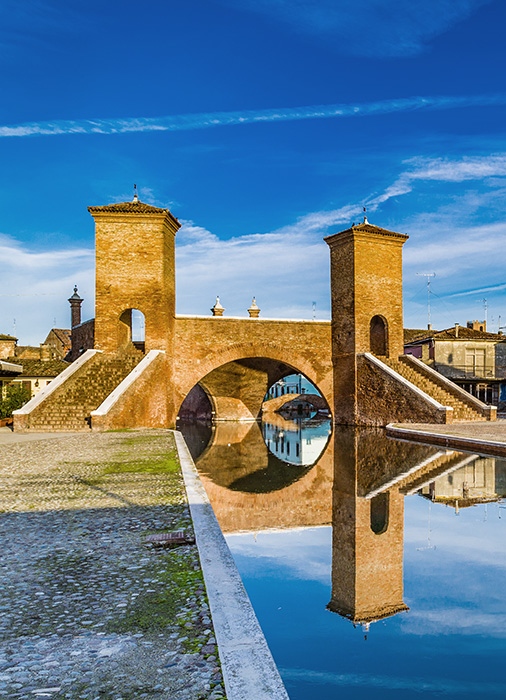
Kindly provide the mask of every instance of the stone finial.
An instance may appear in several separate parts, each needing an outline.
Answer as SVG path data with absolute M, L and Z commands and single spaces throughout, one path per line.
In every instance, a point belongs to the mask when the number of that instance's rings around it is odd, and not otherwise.
M 139 199 L 138 195 L 137 186 L 138 185 L 134 184 L 134 193 L 132 203 L 139 203 Z
M 257 298 L 253 297 L 251 305 L 248 309 L 249 317 L 252 318 L 258 318 L 260 313 L 260 309 L 257 304 L 255 299 Z
M 211 309 L 212 315 L 215 316 L 223 316 L 225 309 L 222 305 L 221 306 L 219 295 L 218 297 L 217 295 L 215 304 Z

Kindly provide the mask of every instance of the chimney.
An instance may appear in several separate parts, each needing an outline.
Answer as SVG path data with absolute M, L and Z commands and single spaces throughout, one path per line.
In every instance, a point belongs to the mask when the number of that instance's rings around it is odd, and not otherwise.
M 71 308 L 71 329 L 72 329 L 81 323 L 81 305 L 83 300 L 78 294 L 77 284 L 74 288 L 74 293 L 68 300 L 70 304 Z
M 455 323 L 455 338 L 458 338 L 459 336 L 459 324 L 457 323 Z

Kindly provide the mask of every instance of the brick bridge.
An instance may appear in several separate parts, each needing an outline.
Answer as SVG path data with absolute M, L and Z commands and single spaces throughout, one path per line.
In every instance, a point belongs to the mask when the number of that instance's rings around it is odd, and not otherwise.
M 45 389 L 14 415 L 14 430 L 98 430 L 127 427 L 172 427 L 184 401 L 197 403 L 204 393 L 209 400 L 216 420 L 255 420 L 260 416 L 263 398 L 271 384 L 294 372 L 301 372 L 320 390 L 332 410 L 334 422 L 342 424 L 384 425 L 393 420 L 444 423 L 454 420 L 495 418 L 495 412 L 413 358 L 398 359 L 403 350 L 402 293 L 402 247 L 408 237 L 365 222 L 325 238 L 330 248 L 332 312 L 332 322 L 275 319 L 183 316 L 175 314 L 175 236 L 180 224 L 170 211 L 147 205 L 134 197 L 134 201 L 88 208 L 96 223 L 96 311 L 94 321 L 73 325 L 72 343 L 77 359 Z M 134 342 L 133 325 L 136 312 L 144 315 L 145 333 L 142 344 Z M 69 299 L 75 312 L 80 298 Z

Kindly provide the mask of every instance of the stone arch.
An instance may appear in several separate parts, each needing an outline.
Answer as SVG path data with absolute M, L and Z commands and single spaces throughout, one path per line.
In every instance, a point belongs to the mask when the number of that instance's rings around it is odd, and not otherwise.
M 385 317 L 380 315 L 376 315 L 371 318 L 369 331 L 370 349 L 371 353 L 378 356 L 389 356 L 388 335 L 388 323 Z
M 389 491 L 386 492 L 382 492 L 373 497 L 370 502 L 370 527 L 373 532 L 378 535 L 387 532 L 389 521 Z
M 139 350 L 144 352 L 145 348 L 145 315 L 140 309 L 134 308 L 127 308 L 119 315 L 119 330 L 118 347 L 125 347 L 131 344 Z
M 245 349 L 228 347 L 226 352 L 216 353 L 200 364 L 198 372 L 189 377 L 185 377 L 186 383 L 176 401 L 177 414 L 181 413 L 186 397 L 191 396 L 192 388 L 199 385 L 211 403 L 213 412 L 213 418 L 217 420 L 228 420 L 251 421 L 259 417 L 263 400 L 268 388 L 279 379 L 294 373 L 301 373 L 318 388 L 330 408 L 332 399 L 330 392 L 332 379 L 319 385 L 313 369 L 301 358 L 303 367 L 292 364 L 281 358 L 282 354 L 273 353 L 271 348 L 265 348 L 256 355 L 245 355 Z M 264 353 L 269 349 L 269 354 Z

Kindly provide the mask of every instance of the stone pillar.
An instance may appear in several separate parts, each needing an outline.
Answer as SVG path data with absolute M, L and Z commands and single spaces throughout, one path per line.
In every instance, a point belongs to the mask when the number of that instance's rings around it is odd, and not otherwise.
M 215 305 L 210 309 L 211 311 L 213 316 L 218 317 L 222 317 L 224 314 L 225 309 L 222 305 L 220 301 L 220 297 L 218 296 L 217 295 Z
M 77 285 L 73 289 L 74 293 L 68 300 L 71 308 L 71 329 L 80 324 L 81 322 L 81 307 L 83 300 L 78 294 L 78 289 Z
M 358 391 L 357 355 L 366 352 L 389 357 L 396 357 L 403 352 L 402 271 L 402 246 L 409 236 L 386 230 L 370 224 L 365 218 L 363 223 L 325 238 L 330 248 L 332 316 L 332 356 L 334 376 L 334 419 L 337 424 L 360 424 L 361 420 Z
M 260 314 L 260 309 L 257 304 L 255 299 L 257 298 L 253 297 L 251 305 L 248 309 L 248 313 L 250 318 L 258 318 Z

